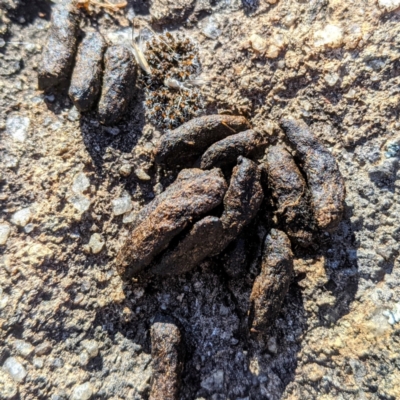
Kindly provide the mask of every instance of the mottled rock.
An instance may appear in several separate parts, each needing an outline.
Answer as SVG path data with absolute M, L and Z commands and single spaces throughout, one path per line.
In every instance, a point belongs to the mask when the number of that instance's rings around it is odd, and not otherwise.
M 11 136 L 15 141 L 22 143 L 26 140 L 28 131 L 30 124 L 30 118 L 17 115 L 12 115 L 7 118 L 6 125 L 6 130 L 7 134 Z
M 309 195 L 307 185 L 291 154 L 282 145 L 276 145 L 268 149 L 266 160 L 266 167 L 268 178 L 268 184 L 271 189 L 273 198 L 277 209 L 276 213 L 278 217 L 281 229 L 296 243 L 306 248 L 311 244 L 313 237 L 312 231 L 314 224 L 312 214 L 310 210 Z
M 14 213 L 11 218 L 11 222 L 16 225 L 23 227 L 27 225 L 31 219 L 32 215 L 31 211 L 29 207 L 22 209 Z
M 249 323 L 250 331 L 255 334 L 262 333 L 272 325 L 280 311 L 284 299 L 289 288 L 293 273 L 293 258 L 289 239 L 284 233 L 273 228 L 265 241 L 262 262 L 262 267 L 260 275 L 255 280 L 250 297 L 251 304 L 250 309 Z
M 141 224 L 134 229 L 120 251 L 117 258 L 117 267 L 120 274 L 127 278 L 131 277 L 145 268 L 150 264 L 155 256 L 168 247 L 171 240 L 178 234 L 183 231 L 193 219 L 204 214 L 217 206 L 221 203 L 226 190 L 226 183 L 219 169 L 193 173 L 193 179 L 179 180 L 168 192 L 168 197 L 164 198 Z
M 179 241 L 176 247 L 167 250 L 158 264 L 151 268 L 151 272 L 162 275 L 174 274 L 178 274 L 186 272 L 194 268 L 207 257 L 213 254 L 215 246 L 215 242 L 224 234 L 222 224 L 219 217 L 207 216 L 196 223 L 187 235 Z
M 69 89 L 69 96 L 78 110 L 82 112 L 90 109 L 94 104 L 98 98 L 101 86 L 102 68 L 102 64 L 103 54 L 106 48 L 106 42 L 100 33 L 96 32 L 88 32 L 85 36 L 79 46 Z
M 86 175 L 82 172 L 79 172 L 74 178 L 72 186 L 72 191 L 76 194 L 80 194 L 87 190 L 90 186 L 90 182 Z
M 133 207 L 131 198 L 128 193 L 125 192 L 122 196 L 112 201 L 112 208 L 113 214 L 117 216 L 120 215 L 124 214 L 132 210 L 132 206 Z
M 111 125 L 117 123 L 123 116 L 126 111 L 134 92 L 137 69 L 136 63 L 132 54 L 128 49 L 122 46 L 114 45 L 106 50 L 104 58 L 104 71 L 101 96 L 98 108 L 99 117 L 101 122 L 106 125 Z
M 311 193 L 312 210 L 318 227 L 323 230 L 334 230 L 339 224 L 342 218 L 344 209 L 345 191 L 344 181 L 334 157 L 311 132 L 308 127 L 304 122 L 290 118 L 286 118 L 280 121 L 288 139 L 297 152 L 302 164 L 301 166 L 307 177 L 308 186 Z
M 86 382 L 82 384 L 74 387 L 70 399 L 73 400 L 88 400 L 92 397 L 93 393 L 93 389 L 90 383 Z
M 6 372 L 7 371 L 14 381 L 18 382 L 22 382 L 25 378 L 27 374 L 27 373 L 24 367 L 17 359 L 13 357 L 9 357 L 4 363 L 3 368 Z
M 150 400 L 178 400 L 181 381 L 181 375 L 183 368 L 183 342 L 181 333 L 178 327 L 172 322 L 163 318 L 159 321 L 155 322 L 152 326 L 150 331 L 152 350 L 151 349 L 153 374 L 152 379 L 150 396 Z
M 201 157 L 200 168 L 207 169 L 215 167 L 232 166 L 236 163 L 238 156 L 243 156 L 247 157 L 252 154 L 257 147 L 261 144 L 261 135 L 257 132 L 252 130 L 248 130 L 234 135 L 231 135 L 226 138 L 219 141 L 210 146 Z
M 44 90 L 63 84 L 70 78 L 73 66 L 76 51 L 80 18 L 77 9 L 72 0 L 63 0 L 53 8 L 52 15 L 50 32 L 47 43 L 45 46 L 43 53 L 42 63 L 38 73 L 38 81 L 39 89 Z
M 250 128 L 249 123 L 245 118 L 240 116 L 218 115 L 207 116 L 195 118 L 184 124 L 174 130 L 168 132 L 162 137 L 156 152 L 156 162 L 174 166 L 179 165 L 184 165 L 194 160 L 199 156 L 210 146 L 214 143 L 240 131 Z
M 34 350 L 34 346 L 27 342 L 22 340 L 16 340 L 14 344 L 15 349 L 19 355 L 20 355 L 25 358 L 29 358 L 32 354 Z

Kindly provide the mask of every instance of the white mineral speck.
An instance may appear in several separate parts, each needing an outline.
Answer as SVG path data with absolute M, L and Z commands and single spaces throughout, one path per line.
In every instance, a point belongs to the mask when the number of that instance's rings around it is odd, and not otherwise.
M 0 224 L 0 245 L 5 245 L 7 241 L 11 230 L 9 225 L 7 224 Z
M 22 143 L 26 140 L 27 134 L 30 124 L 30 119 L 27 117 L 23 117 L 14 115 L 9 117 L 6 122 L 6 130 L 9 135 L 15 140 Z
M 131 212 L 124 214 L 122 223 L 123 222 L 125 224 L 133 222 L 136 218 L 138 213 L 136 212 L 138 211 L 131 211 Z
M 32 354 L 34 350 L 34 346 L 27 342 L 22 340 L 16 340 L 14 344 L 15 349 L 18 354 L 25 358 L 29 357 Z
M 256 52 L 262 52 L 266 50 L 267 46 L 268 43 L 266 39 L 257 34 L 253 34 L 250 36 L 250 40 L 251 46 Z
M 378 3 L 380 7 L 385 9 L 387 11 L 392 11 L 400 7 L 400 0 L 378 0 Z
M 335 25 L 329 24 L 321 30 L 314 32 L 314 45 L 317 47 L 329 46 L 330 47 L 338 47 L 342 44 L 343 38 L 343 33 L 341 28 Z
M 86 197 L 82 195 L 78 194 L 79 195 L 74 196 L 69 199 L 70 203 L 81 213 L 82 213 L 88 210 L 90 206 L 90 200 Z
M 82 340 L 82 345 L 85 349 L 90 357 L 93 358 L 97 356 L 99 351 L 98 343 L 94 340 L 84 340 L 83 342 Z
M 4 309 L 7 305 L 8 304 L 9 296 L 3 295 L 2 297 L 0 294 L 0 310 Z
M 112 201 L 112 206 L 114 215 L 121 215 L 132 210 L 133 205 L 130 197 L 126 192 L 123 196 Z
M 339 79 L 339 75 L 336 73 L 327 73 L 329 74 L 325 75 L 325 80 L 328 85 L 332 87 L 337 83 Z
M 13 357 L 9 357 L 5 362 L 3 366 L 3 369 L 8 372 L 11 377 L 16 381 L 18 382 L 22 382 L 26 376 L 28 374 L 27 373 L 24 367 L 17 359 Z
M 86 175 L 82 172 L 79 172 L 74 178 L 72 186 L 72 191 L 76 194 L 80 194 L 82 193 L 90 187 L 90 182 Z
M 14 213 L 11 218 L 11 222 L 16 225 L 23 227 L 27 225 L 29 222 L 32 216 L 31 212 L 29 207 L 20 210 Z
M 75 106 L 73 107 L 72 107 L 68 114 L 68 120 L 72 121 L 77 121 L 79 118 L 80 114 L 77 108 Z
M 86 383 L 76 386 L 73 391 L 71 396 L 71 400 L 88 400 L 92 397 L 93 390 L 89 382 L 86 382 Z
M 103 248 L 105 244 L 104 238 L 99 234 L 98 233 L 94 233 L 91 237 L 89 241 L 89 246 L 93 254 L 98 254 Z
M 218 25 L 214 17 L 210 17 L 204 24 L 202 29 L 202 33 L 207 37 L 213 40 L 217 39 L 220 36 L 221 32 L 218 28 Z

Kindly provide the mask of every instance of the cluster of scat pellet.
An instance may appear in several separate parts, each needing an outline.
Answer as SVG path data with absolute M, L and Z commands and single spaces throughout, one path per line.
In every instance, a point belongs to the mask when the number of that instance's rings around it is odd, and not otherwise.
M 199 75 L 201 69 L 198 54 L 198 48 L 192 40 L 179 34 L 175 36 L 168 32 L 163 35 L 156 35 L 148 42 L 145 56 L 153 74 L 142 76 L 146 97 L 146 114 L 152 124 L 162 129 L 172 129 L 202 113 L 204 106 L 200 88 L 191 84 L 192 80 Z M 179 82 L 180 88 L 168 86 L 168 81 Z

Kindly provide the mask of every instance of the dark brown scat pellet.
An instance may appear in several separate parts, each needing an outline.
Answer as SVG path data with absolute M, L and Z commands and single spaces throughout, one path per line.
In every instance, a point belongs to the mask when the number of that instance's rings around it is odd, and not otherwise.
M 194 268 L 198 265 L 207 257 L 214 254 L 218 249 L 218 241 L 224 234 L 222 224 L 219 218 L 214 216 L 208 216 L 196 222 L 188 234 L 180 240 L 176 247 L 170 250 L 167 250 L 158 264 L 151 268 L 151 272 L 160 275 L 173 275 L 187 272 Z
M 306 247 L 312 244 L 314 223 L 312 213 L 310 209 L 308 188 L 305 180 L 297 166 L 291 154 L 281 145 L 276 145 L 268 149 L 265 163 L 268 179 L 268 184 L 272 192 L 272 196 L 277 208 L 276 213 L 282 230 L 286 232 L 290 239 L 301 246 Z
M 166 198 L 133 230 L 117 256 L 117 270 L 124 278 L 130 278 L 148 266 L 159 253 L 168 247 L 171 240 L 186 228 L 193 219 L 201 216 L 219 205 L 222 201 L 227 188 L 227 184 L 219 168 L 196 174 L 194 178 L 182 181 L 176 186 L 176 190 L 171 190 Z
M 137 65 L 131 52 L 123 46 L 113 45 L 106 50 L 104 57 L 104 70 L 101 96 L 98 108 L 100 122 L 106 125 L 111 125 L 116 123 L 123 117 L 134 94 L 137 71 Z
M 249 130 L 233 135 L 231 135 L 211 145 L 201 157 L 200 168 L 205 169 L 216 167 L 232 166 L 236 163 L 238 156 L 243 156 L 248 157 L 257 147 L 261 145 L 261 135 L 253 130 Z
M 224 199 L 224 211 L 221 218 L 225 231 L 234 239 L 240 233 L 244 226 L 248 224 L 256 215 L 263 200 L 264 196 L 260 181 L 261 172 L 257 165 L 253 161 L 241 156 L 238 159 L 238 165 L 234 167 L 229 187 Z
M 82 112 L 90 109 L 97 100 L 100 93 L 102 77 L 102 65 L 103 55 L 106 48 L 106 42 L 100 33 L 96 32 L 88 32 L 85 36 L 79 46 L 73 73 L 69 90 L 69 96 L 78 110 Z
M 316 223 L 321 230 L 333 230 L 338 226 L 342 218 L 344 209 L 345 191 L 344 181 L 334 157 L 312 133 L 306 124 L 302 121 L 291 118 L 285 118 L 281 120 L 281 125 L 284 130 L 289 141 L 296 150 L 301 161 L 303 170 L 307 177 L 308 186 L 311 194 L 312 207 Z
M 168 132 L 162 137 L 156 152 L 156 162 L 172 166 L 183 165 L 193 162 L 212 144 L 228 136 L 250 128 L 249 122 L 243 116 L 215 115 L 206 116 L 195 118 L 188 122 L 173 130 Z
M 154 322 L 150 330 L 151 341 L 152 369 L 153 370 L 149 400 L 178 400 L 181 383 L 181 376 L 184 365 L 184 345 L 182 335 L 180 329 L 171 319 L 163 318 L 159 318 L 159 320 Z
M 67 84 L 71 75 L 77 47 L 78 34 L 79 30 L 80 15 L 72 0 L 64 0 L 53 8 L 52 13 L 50 33 L 42 55 L 42 62 L 38 72 L 38 86 L 40 90 L 47 90 L 53 87 Z
M 262 267 L 260 275 L 255 280 L 250 297 L 249 329 L 252 334 L 261 334 L 271 327 L 280 311 L 282 306 L 283 301 L 288 291 L 293 274 L 293 258 L 289 239 L 286 234 L 273 228 L 265 241 L 262 259 Z

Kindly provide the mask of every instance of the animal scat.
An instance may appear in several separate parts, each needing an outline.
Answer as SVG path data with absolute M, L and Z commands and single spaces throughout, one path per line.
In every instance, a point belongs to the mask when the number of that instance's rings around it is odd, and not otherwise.
M 214 216 L 208 216 L 195 223 L 188 234 L 180 240 L 176 247 L 172 249 L 168 249 L 162 257 L 161 261 L 151 268 L 151 272 L 160 275 L 174 275 L 187 272 L 199 265 L 204 259 L 212 254 L 216 241 L 224 235 L 222 224 L 219 218 Z
M 181 377 L 184 365 L 184 344 L 182 334 L 179 328 L 171 318 L 159 317 L 152 325 L 150 331 L 151 344 L 152 368 L 153 372 L 149 400 L 178 400 L 181 383 Z
M 227 189 L 227 185 L 219 168 L 196 174 L 194 178 L 177 184 L 175 190 L 171 190 L 166 198 L 161 201 L 142 223 L 133 229 L 128 239 L 122 247 L 117 257 L 117 270 L 125 278 L 129 279 L 147 267 L 160 252 L 167 248 L 171 240 L 186 228 L 193 219 L 201 216 L 220 204 Z
M 134 92 L 137 72 L 137 65 L 131 52 L 123 46 L 117 45 L 112 45 L 106 51 L 104 57 L 104 70 L 102 90 L 98 108 L 98 112 L 100 120 L 103 124 L 110 125 L 117 123 L 123 116 L 127 109 Z
M 240 233 L 244 226 L 248 224 L 256 215 L 260 207 L 264 197 L 263 191 L 260 182 L 261 172 L 257 165 L 252 161 L 244 157 L 240 156 L 237 161 L 237 165 L 233 170 L 230 184 L 224 199 L 224 211 L 221 218 L 225 231 L 234 238 Z
M 302 167 L 306 175 L 309 188 L 311 195 L 312 208 L 315 220 L 320 229 L 330 231 L 336 229 L 342 218 L 344 209 L 345 191 L 345 187 L 344 180 L 334 157 L 312 133 L 306 124 L 302 121 L 291 118 L 285 118 L 281 120 L 281 125 L 289 141 L 296 150 L 302 164 Z
M 256 335 L 265 333 L 266 330 L 271 327 L 280 311 L 285 297 L 289 289 L 293 274 L 293 257 L 289 239 L 285 233 L 276 229 L 272 229 L 270 233 L 266 238 L 262 258 L 261 272 L 254 283 L 250 297 L 249 328 L 251 333 Z
M 78 110 L 82 112 L 90 109 L 97 100 L 101 89 L 102 67 L 103 55 L 106 48 L 106 42 L 100 33 L 96 32 L 88 32 L 85 36 L 79 46 L 69 89 L 69 96 Z
M 306 183 L 291 154 L 281 145 L 277 145 L 269 148 L 266 155 L 266 160 L 264 164 L 266 168 L 268 179 L 268 185 L 271 190 L 273 199 L 276 205 L 277 209 L 276 213 L 278 217 L 280 226 L 294 242 L 304 247 L 309 246 L 313 239 L 313 230 L 315 223 L 310 209 L 309 198 L 309 192 Z
M 174 130 L 168 132 L 162 137 L 156 152 L 156 162 L 173 166 L 182 165 L 186 165 L 197 158 L 211 145 L 216 142 L 240 131 L 251 128 L 249 123 L 243 116 L 215 115 L 206 116 L 195 118 L 184 124 Z
M 71 76 L 77 45 L 80 18 L 80 14 L 71 0 L 64 0 L 53 8 L 52 12 L 50 32 L 45 48 L 44 46 L 41 65 L 38 72 L 38 86 L 40 90 L 47 90 L 53 87 L 66 84 Z
M 231 135 L 211 145 L 204 153 L 201 157 L 200 164 L 200 168 L 205 169 L 216 167 L 232 166 L 236 163 L 238 156 L 243 156 L 248 157 L 262 144 L 261 135 L 257 132 L 253 130 L 246 130 L 246 131 Z

